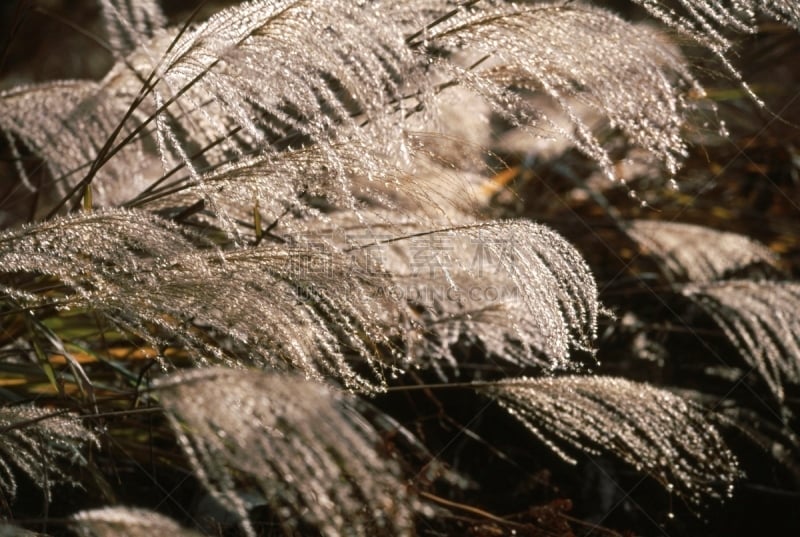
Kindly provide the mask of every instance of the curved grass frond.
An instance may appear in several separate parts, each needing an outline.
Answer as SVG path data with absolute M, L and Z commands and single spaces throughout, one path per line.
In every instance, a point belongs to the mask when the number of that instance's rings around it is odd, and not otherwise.
M 43 199 L 40 203 L 46 209 L 78 182 L 89 170 L 98 153 L 125 114 L 128 103 L 109 94 L 109 82 L 79 81 L 46 82 L 45 83 L 17 88 L 0 93 L 0 129 L 9 143 L 19 179 L 27 189 L 40 192 Z M 112 160 L 96 172 L 95 193 L 98 203 L 110 205 L 122 201 L 126 196 L 143 188 L 146 176 L 153 173 L 153 165 L 158 163 L 158 159 L 146 149 L 145 136 L 136 143 L 128 143 L 121 147 Z M 27 149 L 41 160 L 50 177 L 36 185 L 32 185 L 21 148 Z M 142 113 L 133 113 L 134 122 L 123 127 L 123 134 L 127 134 L 143 121 Z
M 357 227 L 326 236 L 319 227 L 313 234 L 293 237 L 293 244 L 274 244 L 223 250 L 200 244 L 177 226 L 140 211 L 111 210 L 64 217 L 0 235 L 0 261 L 6 273 L 33 273 L 54 277 L 68 287 L 61 295 L 31 296 L 26 288 L 14 289 L 13 280 L 3 289 L 26 307 L 50 304 L 63 308 L 86 309 L 103 314 L 122 328 L 146 339 L 155 349 L 176 345 L 189 350 L 201 364 L 208 359 L 231 365 L 246 363 L 337 378 L 352 389 L 371 390 L 383 385 L 387 354 L 403 340 L 407 358 L 415 362 L 438 354 L 454 362 L 451 349 L 462 337 L 481 346 L 494 357 L 520 365 L 537 365 L 558 368 L 570 367 L 569 353 L 573 348 L 591 352 L 600 308 L 592 275 L 579 253 L 564 239 L 546 227 L 523 221 L 471 223 L 434 232 L 422 231 L 418 224 L 395 224 L 390 228 Z
M 750 33 L 756 33 L 758 29 L 759 13 L 769 16 L 796 29 L 800 29 L 800 8 L 794 0 L 745 0 L 728 3 L 712 2 L 705 0 L 682 0 L 678 6 L 658 0 L 633 0 L 666 26 L 705 47 L 720 61 L 729 75 L 740 83 L 752 99 L 763 106 L 762 102 L 743 80 L 737 68 L 733 66 L 728 57 L 733 44 L 729 36 L 729 29 Z
M 480 223 L 412 236 L 406 240 L 387 243 L 381 255 L 397 287 L 395 291 L 421 316 L 420 325 L 434 337 L 429 341 L 428 353 L 449 358 L 456 365 L 450 349 L 462 338 L 479 345 L 493 357 L 520 365 L 536 365 L 557 368 L 575 367 L 569 360 L 570 350 L 577 349 L 592 352 L 598 317 L 602 312 L 594 279 L 580 254 L 561 236 L 544 226 L 524 221 Z
M 522 106 L 522 123 L 537 122 L 538 111 L 527 106 L 505 87 L 526 88 L 544 92 L 558 102 L 577 128 L 569 137 L 613 177 L 612 161 L 580 116 L 579 106 L 587 105 L 608 120 L 612 128 L 619 129 L 634 143 L 643 147 L 664 163 L 669 173 L 674 173 L 686 151 L 680 132 L 688 105 L 680 91 L 699 89 L 681 55 L 652 29 L 628 23 L 607 11 L 580 5 L 558 3 L 529 6 L 508 5 L 457 16 L 432 29 L 426 38 L 431 45 L 470 53 L 470 58 L 491 57 L 485 68 L 479 67 L 471 72 L 453 73 L 455 77 L 489 99 L 497 109 L 506 110 Z M 576 40 L 585 40 L 586 47 L 580 47 Z M 544 127 L 553 127 L 545 120 Z
M 36 189 L 28 177 L 28 173 L 21 156 L 21 146 L 25 147 L 40 156 L 51 175 L 57 177 L 69 171 L 71 167 L 86 160 L 94 144 L 92 138 L 86 139 L 84 131 L 67 127 L 69 116 L 79 104 L 96 90 L 96 83 L 91 81 L 58 81 L 14 88 L 0 93 L 0 130 L 9 143 L 12 155 L 16 160 L 16 169 L 19 180 L 23 186 L 32 191 Z
M 610 454 L 619 458 L 694 504 L 699 504 L 707 497 L 720 499 L 730 495 L 733 485 L 739 474 L 735 458 L 725 445 L 710 416 L 704 413 L 700 407 L 673 393 L 645 384 L 619 378 L 594 376 L 596 377 L 522 378 L 505 380 L 475 388 L 496 400 L 535 435 L 568 462 L 575 462 L 562 446 L 595 455 Z
M 631 221 L 625 231 L 632 239 L 645 249 L 645 253 L 655 258 L 666 277 L 673 282 L 688 281 L 705 282 L 724 278 L 732 272 L 741 270 L 754 265 L 761 264 L 776 267 L 778 259 L 766 246 L 742 235 L 728 232 L 723 232 L 702 226 L 683 223 L 648 220 Z
M 200 537 L 200 533 L 184 528 L 169 518 L 152 511 L 136 508 L 114 507 L 106 507 L 97 509 L 82 511 L 72 516 L 72 528 L 80 537 L 152 537 L 163 536 L 186 537 Z
M 26 272 L 52 276 L 80 291 L 102 286 L 105 274 L 115 272 L 132 274 L 147 267 L 147 263 L 157 259 L 163 262 L 173 257 L 196 251 L 201 239 L 193 237 L 177 225 L 142 211 L 128 211 L 117 209 L 68 215 L 49 221 L 17 228 L 0 233 L 0 264 L 2 273 Z
M 475 208 L 479 202 L 476 191 L 479 181 L 464 174 L 442 169 L 423 161 L 401 164 L 387 154 L 379 141 L 349 139 L 325 147 L 315 146 L 241 159 L 203 174 L 197 179 L 186 176 L 142 195 L 130 205 L 158 211 L 174 211 L 191 206 L 200 200 L 207 206 L 246 223 L 252 222 L 252 211 L 256 207 L 265 223 L 281 220 L 281 229 L 291 232 L 311 233 L 318 220 L 325 219 L 320 210 L 328 214 L 336 211 L 352 213 L 362 223 L 368 222 L 370 210 L 384 213 L 391 209 L 403 214 L 410 213 L 417 220 L 437 226 L 454 213 Z M 253 232 L 240 226 L 242 232 Z
M 335 154 L 334 141 L 341 135 L 355 136 L 402 157 L 405 153 L 403 127 L 407 101 L 415 108 L 427 91 L 419 60 L 413 56 L 398 28 L 386 22 L 376 10 L 348 2 L 324 2 L 317 0 L 258 0 L 231 7 L 185 33 L 161 31 L 116 65 L 101 83 L 88 82 L 79 88 L 48 85 L 20 97 L 21 89 L 0 96 L 0 110 L 12 119 L 0 124 L 1 130 L 19 138 L 44 158 L 62 195 L 80 183 L 99 183 L 99 204 L 116 204 L 134 197 L 162 172 L 182 165 L 197 180 L 196 168 L 239 158 L 243 151 L 295 148 L 314 142 Z M 164 170 L 158 170 L 157 148 Z M 153 13 L 144 17 L 156 25 Z
M 325 536 L 392 536 L 413 534 L 411 515 L 413 501 L 400 478 L 398 466 L 378 453 L 380 438 L 355 408 L 351 396 L 296 377 L 248 371 L 213 369 L 184 373 L 167 378 L 159 383 L 161 401 L 171 424 L 198 477 L 216 499 L 239 517 L 248 535 L 256 535 L 248 519 L 243 486 L 255 486 L 290 534 L 301 521 Z
M 68 287 L 61 296 L 30 297 L 24 288 L 15 288 L 13 282 L 2 289 L 26 306 L 50 304 L 63 308 L 86 309 L 103 314 L 123 328 L 145 338 L 155 349 L 178 345 L 189 350 L 203 364 L 207 357 L 229 365 L 252 363 L 274 368 L 299 370 L 308 376 L 331 375 L 353 388 L 372 389 L 383 382 L 381 351 L 392 347 L 383 327 L 400 319 L 395 308 L 375 290 L 390 287 L 385 273 L 360 265 L 350 256 L 333 250 L 323 241 L 290 246 L 265 245 L 228 251 L 194 245 L 174 225 L 141 211 L 111 210 L 64 217 L 4 234 L 0 239 L 0 259 L 5 273 L 29 272 L 55 277 Z M 347 363 L 350 358 L 366 364 L 359 374 Z
M 685 0 L 680 3 L 682 7 L 675 9 L 659 0 L 633 0 L 643 7 L 652 15 L 671 28 L 687 35 L 704 45 L 709 46 L 718 57 L 722 58 L 731 47 L 731 43 L 725 35 L 725 29 L 732 29 L 753 33 L 757 32 L 758 14 L 762 13 L 800 30 L 800 7 L 792 0 L 744 0 L 733 2 L 728 5 L 718 2 L 710 2 L 706 0 Z
M 24 263 L 24 257 L 38 254 L 76 258 L 83 257 L 87 262 L 112 264 L 116 262 L 124 266 L 137 258 L 157 258 L 189 252 L 202 246 L 209 247 L 212 243 L 192 234 L 186 228 L 147 212 L 112 208 L 104 210 L 72 213 L 49 221 L 26 225 L 0 233 L 0 252 L 7 256 L 19 253 L 19 262 Z M 43 258 L 40 266 L 44 267 L 43 272 L 53 270 L 54 259 L 48 261 Z M 12 261 L 6 257 L 7 270 L 34 270 L 31 268 L 15 268 Z M 34 262 L 25 263 L 32 267 Z
M 62 466 L 86 464 L 82 451 L 88 445 L 97 443 L 95 436 L 79 422 L 73 414 L 53 416 L 50 410 L 30 406 L 0 407 L 0 489 L 10 498 L 14 498 L 17 488 L 17 482 L 12 467 L 16 468 L 31 478 L 32 482 L 41 489 L 49 500 L 51 486 L 59 482 L 80 486 Z
M 154 35 L 113 68 L 101 83 L 82 83 L 82 88 L 45 86 L 18 99 L 18 91 L 0 96 L 0 108 L 10 119 L 0 125 L 13 144 L 22 142 L 43 158 L 56 184 L 55 195 L 69 194 L 78 182 L 96 185 L 95 200 L 102 206 L 131 200 L 161 173 L 184 167 L 199 188 L 204 184 L 198 171 L 240 157 L 243 151 L 297 148 L 314 142 L 332 158 L 329 175 L 335 179 L 351 163 L 347 157 L 336 163 L 337 140 L 360 141 L 382 151 L 363 151 L 361 158 L 368 177 L 382 166 L 388 153 L 396 165 L 409 159 L 405 117 L 422 109 L 420 127 L 429 131 L 436 108 L 432 99 L 438 78 L 445 88 L 460 82 L 488 99 L 500 113 L 519 125 L 535 124 L 572 139 L 613 177 L 612 162 L 591 129 L 582 109 L 587 105 L 636 144 L 642 146 L 674 172 L 686 151 L 679 131 L 691 106 L 682 93 L 701 92 L 679 53 L 651 28 L 629 24 L 607 11 L 585 6 L 550 4 L 523 7 L 494 3 L 455 11 L 406 44 L 409 20 L 446 13 L 453 3 L 420 2 L 409 6 L 365 5 L 315 0 L 252 1 L 228 9 L 187 32 L 155 31 L 164 21 L 154 1 L 135 4 L 103 0 L 104 12 L 128 48 L 138 38 Z M 647 9 L 670 22 L 714 34 L 705 17 L 715 23 L 738 21 L 739 11 L 687 2 L 688 19 L 662 9 L 658 3 L 642 1 Z M 566 133 L 508 87 L 533 89 L 553 97 L 575 125 L 575 133 Z M 766 11 L 792 19 L 797 8 L 774 1 Z M 574 55 L 575 26 L 592 46 Z M 440 57 L 441 49 L 457 51 L 461 59 Z M 479 64 L 462 69 L 463 57 L 471 58 Z M 18 166 L 23 182 L 27 172 Z
M 140 276 L 138 280 L 116 279 L 112 292 L 95 293 L 85 306 L 103 310 L 113 319 L 144 337 L 152 336 L 148 322 L 164 334 L 155 341 L 157 347 L 173 342 L 190 350 L 200 364 L 207 359 L 232 366 L 247 362 L 281 370 L 292 369 L 314 377 L 328 376 L 341 380 L 348 388 L 371 391 L 383 384 L 385 363 L 381 349 L 391 349 L 392 342 L 383 329 L 393 307 L 373 291 L 387 284 L 382 274 L 369 272 L 358 266 L 348 257 L 331 251 L 322 242 L 310 248 L 267 247 L 247 248 L 220 255 L 193 255 L 173 259 L 171 265 Z
M 681 289 L 681 293 L 702 308 L 723 331 L 739 352 L 744 360 L 759 373 L 778 400 L 783 400 L 783 383 L 800 384 L 800 300 L 800 284 L 793 282 L 735 280 L 723 282 L 688 285 Z
M 192 138 L 199 142 L 229 138 L 246 148 L 268 144 L 297 147 L 311 140 L 326 144 L 334 140 L 340 131 L 353 132 L 364 130 L 366 137 L 378 137 L 388 147 L 396 147 L 400 139 L 406 87 L 420 69 L 397 28 L 381 19 L 380 12 L 362 5 L 339 1 L 297 0 L 268 1 L 257 0 L 226 9 L 176 40 L 160 60 L 159 83 L 154 87 L 156 100 L 165 103 L 175 95 L 180 95 L 181 109 L 189 112 Z M 232 137 L 230 130 L 236 124 L 244 130 Z M 398 107 L 401 113 L 391 113 Z

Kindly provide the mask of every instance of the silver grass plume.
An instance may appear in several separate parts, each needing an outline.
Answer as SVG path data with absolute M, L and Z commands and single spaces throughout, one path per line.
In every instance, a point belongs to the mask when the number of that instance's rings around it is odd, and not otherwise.
M 725 31 L 731 29 L 752 33 L 757 32 L 758 15 L 763 14 L 800 30 L 800 6 L 793 0 L 738 0 L 730 3 L 711 0 L 683 0 L 678 4 L 682 7 L 676 8 L 673 3 L 660 0 L 633 0 L 638 4 L 645 8 L 649 13 L 671 28 L 684 34 L 709 47 L 718 57 L 723 58 L 731 47 L 731 43 L 725 36 Z
M 180 107 L 188 116 L 180 121 L 189 125 L 192 139 L 199 142 L 227 139 L 245 148 L 259 147 L 269 149 L 272 143 L 299 145 L 311 140 L 324 145 L 336 138 L 339 132 L 363 132 L 365 137 L 378 137 L 389 147 L 397 147 L 409 82 L 421 77 L 418 62 L 405 45 L 402 34 L 371 8 L 353 3 L 292 0 L 270 1 L 261 0 L 241 4 L 223 11 L 176 40 L 159 60 L 158 79 L 153 88 L 156 101 L 166 102 L 175 95 L 181 95 Z M 170 150 L 181 151 L 165 132 Z M 243 130 L 232 135 L 230 131 L 237 125 Z
M 17 469 L 28 476 L 35 485 L 41 489 L 49 501 L 51 486 L 57 483 L 65 483 L 80 486 L 71 476 L 67 467 L 85 464 L 86 460 L 82 452 L 88 445 L 97 444 L 95 436 L 79 421 L 75 415 L 62 413 L 54 415 L 52 410 L 30 406 L 8 406 L 0 408 L 0 489 L 10 500 L 16 496 L 17 484 L 13 468 Z
M 401 479 L 397 464 L 379 453 L 380 438 L 356 409 L 353 397 L 323 385 L 291 376 L 225 369 L 194 370 L 172 376 L 158 382 L 160 399 L 170 423 L 198 478 L 219 502 L 238 516 L 247 535 L 255 535 L 248 519 L 244 495 L 246 483 L 256 488 L 290 534 L 300 520 L 327 537 L 350 536 L 397 536 L 413 534 L 411 515 L 414 502 Z
M 178 226 L 145 212 L 128 212 L 121 209 L 88 213 L 80 213 L 17 228 L 0 233 L 0 260 L 3 274 L 30 273 L 55 277 L 81 298 L 72 297 L 72 300 L 88 300 L 93 293 L 112 292 L 114 278 L 139 278 L 149 268 L 153 269 L 171 257 L 196 251 L 198 245 L 191 240 L 203 241 L 188 234 Z M 46 299 L 26 292 L 24 288 L 0 285 L 1 290 L 30 308 L 54 301 L 52 296 Z
M 783 400 L 785 383 L 800 384 L 800 312 L 800 284 L 792 282 L 769 281 L 732 280 L 732 281 L 691 284 L 681 288 L 681 293 L 703 309 L 723 331 L 747 363 L 756 370 L 779 401 Z
M 570 352 L 577 350 L 593 353 L 598 318 L 606 313 L 598 301 L 596 285 L 589 269 L 582 257 L 565 239 L 545 226 L 526 221 L 477 221 L 471 217 L 452 211 L 445 220 L 427 219 L 422 215 L 409 216 L 395 211 L 364 210 L 357 217 L 343 212 L 307 222 L 305 226 L 288 224 L 287 237 L 300 237 L 310 245 L 321 242 L 351 255 L 359 266 L 369 267 L 385 275 L 388 286 L 375 290 L 395 311 L 406 311 L 383 328 L 402 340 L 409 364 L 439 366 L 442 359 L 457 368 L 457 361 L 452 351 L 459 341 L 467 341 L 478 346 L 495 360 L 523 366 L 535 366 L 556 369 L 577 367 L 570 359 Z
M 13 157 L 19 158 L 23 146 L 42 159 L 49 176 L 40 184 L 34 185 L 22 163 L 16 170 L 22 185 L 31 192 L 40 192 L 43 198 L 34 212 L 35 220 L 44 217 L 56 201 L 83 177 L 128 107 L 127 101 L 114 98 L 106 81 L 59 81 L 14 88 L 0 93 L 0 131 L 9 143 Z M 126 143 L 99 172 L 95 188 L 98 202 L 110 204 L 123 201 L 119 193 L 144 188 L 144 177 L 152 174 L 159 160 L 146 151 L 144 140 L 150 140 L 146 135 L 139 138 L 136 143 Z M 121 131 L 124 136 L 145 118 L 134 112 L 132 121 Z M 18 215 L 8 215 L 6 224 L 21 220 Z
M 63 128 L 70 114 L 84 99 L 95 91 L 95 83 L 90 81 L 59 81 L 33 85 L 23 86 L 0 92 L 0 129 L 9 145 L 13 157 L 17 159 L 17 173 L 20 184 L 29 191 L 34 192 L 38 187 L 32 184 L 27 171 L 21 161 L 21 146 L 26 147 L 41 157 L 52 176 L 56 177 L 67 170 L 76 163 L 84 162 L 88 158 L 87 149 L 92 147 L 89 141 L 83 138 L 80 129 L 73 130 Z M 11 220 L 8 216 L 2 220 Z M 61 143 L 54 143 L 57 139 Z
M 211 207 L 251 226 L 239 226 L 240 233 L 253 236 L 253 212 L 257 211 L 264 225 L 277 221 L 282 236 L 291 238 L 292 233 L 313 234 L 314 227 L 330 218 L 328 214 L 352 215 L 353 224 L 367 226 L 374 220 L 413 220 L 436 228 L 462 221 L 467 213 L 476 213 L 485 202 L 477 187 L 486 178 L 450 169 L 425 158 L 431 154 L 421 136 L 410 134 L 404 143 L 411 149 L 410 162 L 400 163 L 386 151 L 379 140 L 343 139 L 322 148 L 318 145 L 243 158 L 210 170 L 195 179 L 187 174 L 144 193 L 127 205 L 167 214 L 179 214 L 182 210 L 199 202 L 205 203 L 206 222 L 215 223 L 214 215 L 209 215 Z M 324 213 L 318 209 L 321 203 L 325 208 Z M 370 211 L 379 216 L 369 217 Z M 205 218 L 198 214 L 195 219 Z
M 688 37 L 709 50 L 721 63 L 729 76 L 738 81 L 751 97 L 757 102 L 763 104 L 742 78 L 739 72 L 729 60 L 730 50 L 734 47 L 729 35 L 731 30 L 755 34 L 758 30 L 759 14 L 766 15 L 796 29 L 800 29 L 800 7 L 795 0 L 737 0 L 733 2 L 722 2 L 715 0 L 686 0 L 676 3 L 659 0 L 632 0 L 644 8 L 655 18 L 672 30 Z
M 164 332 L 159 347 L 173 339 L 181 346 L 190 350 L 199 364 L 208 361 L 234 366 L 247 363 L 283 370 L 292 369 L 317 378 L 333 377 L 352 389 L 371 391 L 383 385 L 385 368 L 390 368 L 379 349 L 393 346 L 383 328 L 393 309 L 373 291 L 385 284 L 383 275 L 363 270 L 346 257 L 321 247 L 297 248 L 261 246 L 229 252 L 223 256 L 216 254 L 175 258 L 170 267 L 160 269 L 139 280 L 118 280 L 112 293 L 97 293 L 87 306 L 105 308 L 115 320 L 146 336 L 146 323 L 153 323 Z M 186 330 L 188 324 L 204 328 L 205 336 L 197 336 Z
M 72 516 L 71 528 L 81 537 L 156 537 L 163 536 L 186 537 L 200 537 L 201 534 L 183 527 L 174 521 L 158 513 L 144 509 L 120 507 L 105 507 L 96 509 L 81 511 Z
M 11 285 L 2 289 L 26 307 L 50 304 L 63 309 L 85 309 L 103 314 L 125 331 L 136 333 L 155 349 L 177 344 L 190 351 L 198 363 L 215 362 L 233 366 L 249 363 L 277 369 L 294 369 L 310 376 L 333 376 L 352 388 L 371 390 L 384 383 L 380 349 L 392 348 L 384 326 L 402 321 L 375 289 L 390 287 L 385 274 L 358 265 L 349 255 L 328 249 L 324 243 L 292 247 L 267 245 L 224 251 L 192 244 L 178 227 L 142 211 L 107 210 L 64 217 L 0 234 L 0 262 L 5 273 L 26 272 L 56 277 L 69 288 L 62 296 L 43 299 Z M 358 374 L 349 362 L 353 359 L 363 366 Z M 198 335 L 195 326 L 204 327 L 204 335 Z
M 645 384 L 614 377 L 573 377 L 555 378 L 521 378 L 504 380 L 479 386 L 477 390 L 496 400 L 530 431 L 566 461 L 574 463 L 575 459 L 567 453 L 566 449 L 583 451 L 591 455 L 611 454 L 650 476 L 666 488 L 698 506 L 707 498 L 723 499 L 731 494 L 733 485 L 740 473 L 735 458 L 726 446 L 714 423 L 714 417 L 704 412 L 701 407 L 671 392 Z
M 444 357 L 457 366 L 451 349 L 460 338 L 480 344 L 492 358 L 520 365 L 536 365 L 551 368 L 571 368 L 570 350 L 582 350 L 592 352 L 598 318 L 603 312 L 591 272 L 580 254 L 561 236 L 544 226 L 524 221 L 504 221 L 467 224 L 440 231 L 411 233 L 409 239 L 389 242 L 369 248 L 386 261 L 385 265 L 396 286 L 394 292 L 405 299 L 412 311 L 409 315 L 429 337 L 424 339 L 427 355 Z
M 180 35 L 176 30 L 154 32 L 162 20 L 153 1 L 133 4 L 102 0 L 106 13 L 123 11 L 132 16 L 131 29 L 155 36 L 135 49 L 99 83 L 87 82 L 72 90 L 45 85 L 22 96 L 15 90 L 0 97 L 0 108 L 10 119 L 0 128 L 14 144 L 23 143 L 45 160 L 59 196 L 73 189 L 78 181 L 95 184 L 98 204 L 116 204 L 131 198 L 162 173 L 181 166 L 201 185 L 198 170 L 240 157 L 242 151 L 259 150 L 277 151 L 314 142 L 335 155 L 334 139 L 373 141 L 400 162 L 407 160 L 409 148 L 404 141 L 405 117 L 420 106 L 422 118 L 435 115 L 434 95 L 438 77 L 446 87 L 457 81 L 486 96 L 500 113 L 523 125 L 533 122 L 546 129 L 554 125 L 506 86 L 531 87 L 555 98 L 575 124 L 576 134 L 565 133 L 612 174 L 610 160 L 576 109 L 587 103 L 635 143 L 649 150 L 673 172 L 686 150 L 679 131 L 690 108 L 682 92 L 702 93 L 676 49 L 648 28 L 630 24 L 605 11 L 582 6 L 558 4 L 523 6 L 486 2 L 471 10 L 457 10 L 454 16 L 427 29 L 406 45 L 409 23 L 423 13 L 444 13 L 453 6 L 448 2 L 421 2 L 400 6 L 309 0 L 253 1 L 223 11 L 208 21 Z M 684 2 L 689 16 L 681 16 L 653 1 L 641 2 L 652 14 L 697 36 L 711 35 L 704 43 L 714 47 L 714 24 L 735 25 L 756 7 L 746 2 L 730 8 L 694 1 Z M 481 60 L 469 69 L 454 58 L 429 59 L 426 47 L 442 47 Z M 765 11 L 786 21 L 797 21 L 797 8 L 786 2 L 770 2 Z M 574 24 L 593 44 L 580 55 L 574 55 Z M 105 151 L 100 149 L 124 119 L 120 132 Z M 361 157 L 368 164 L 373 154 L 367 150 Z M 126 118 L 129 103 L 135 103 L 131 115 Z M 36 113 L 48 102 L 47 114 Z M 379 169 L 379 160 L 366 168 Z M 331 169 L 333 177 L 344 165 Z
M 18 97 L 18 93 L 0 95 L 2 110 L 15 119 L 11 125 L 0 124 L 0 130 L 21 140 L 45 159 L 55 180 L 62 184 L 62 194 L 79 182 L 97 182 L 104 195 L 98 203 L 120 203 L 142 177 L 157 178 L 161 173 L 181 165 L 196 179 L 196 168 L 240 157 L 244 150 L 279 150 L 315 142 L 333 152 L 332 142 L 340 133 L 380 141 L 383 147 L 403 155 L 402 128 L 409 93 L 415 107 L 427 92 L 419 61 L 406 46 L 401 32 L 372 9 L 347 2 L 324 2 L 316 0 L 255 1 L 229 8 L 182 34 L 174 30 L 159 32 L 114 67 L 101 83 L 87 82 L 79 95 L 76 91 L 64 98 L 55 89 L 44 85 L 35 94 Z M 158 171 L 159 158 L 145 158 L 149 140 L 158 147 L 162 170 Z M 103 149 L 118 124 L 124 121 L 119 134 Z M 51 102 L 50 114 L 41 114 L 42 102 Z M 132 113 L 126 117 L 129 103 L 133 103 Z M 52 115 L 53 121 L 40 121 Z
M 10 285 L 2 289 L 24 307 L 52 305 L 62 309 L 98 311 L 124 330 L 136 333 L 155 349 L 177 345 L 190 351 L 198 363 L 249 364 L 336 378 L 352 389 L 371 391 L 383 386 L 386 368 L 419 364 L 439 355 L 455 363 L 450 349 L 462 336 L 483 346 L 494 358 L 522 365 L 542 365 L 552 368 L 569 368 L 571 350 L 592 351 L 598 317 L 602 312 L 592 274 L 578 252 L 560 236 L 546 227 L 523 221 L 466 223 L 431 232 L 417 224 L 390 222 L 392 227 L 353 226 L 337 244 L 337 235 L 324 233 L 324 227 L 307 228 L 308 235 L 295 235 L 291 244 L 272 244 L 224 250 L 209 246 L 172 223 L 142 211 L 106 210 L 63 217 L 0 234 L 0 262 L 5 273 L 31 273 L 52 276 L 68 287 L 59 295 L 40 296 Z M 404 342 L 405 356 L 392 349 Z M 203 327 L 207 336 L 200 336 L 192 327 Z
M 632 142 L 643 147 L 664 163 L 669 173 L 674 173 L 686 151 L 680 132 L 689 106 L 680 92 L 699 88 L 680 54 L 652 29 L 628 23 L 610 12 L 581 5 L 558 3 L 529 5 L 507 4 L 454 17 L 424 34 L 425 43 L 468 54 L 470 61 L 490 58 L 486 65 L 467 70 L 456 68 L 454 62 L 440 62 L 441 67 L 492 102 L 496 110 L 518 123 L 539 123 L 546 129 L 554 126 L 551 120 L 539 121 L 540 114 L 505 88 L 530 88 L 550 96 L 560 105 L 576 127 L 575 134 L 564 133 L 613 177 L 612 161 L 577 112 L 578 104 L 587 105 L 608 119 L 611 127 L 621 130 Z M 586 40 L 587 45 L 576 54 L 576 39 Z M 512 111 L 516 108 L 520 109 L 516 120 Z
M 654 258 L 667 278 L 674 282 L 706 282 L 721 279 L 732 273 L 754 265 L 761 264 L 777 267 L 778 257 L 764 245 L 740 234 L 719 231 L 703 226 L 684 223 L 649 220 L 638 220 L 629 222 L 625 232 L 644 249 L 644 253 Z

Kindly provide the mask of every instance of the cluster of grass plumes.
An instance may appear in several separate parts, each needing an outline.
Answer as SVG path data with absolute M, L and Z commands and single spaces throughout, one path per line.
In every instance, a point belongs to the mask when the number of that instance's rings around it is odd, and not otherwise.
M 797 496 L 796 393 L 800 380 L 797 352 L 797 286 L 777 250 L 744 235 L 679 218 L 645 219 L 648 204 L 673 202 L 683 166 L 697 142 L 723 139 L 719 110 L 677 43 L 710 51 L 741 97 L 769 114 L 729 60 L 734 34 L 755 33 L 768 17 L 797 30 L 800 14 L 792 2 L 633 1 L 644 20 L 626 18 L 609 8 L 576 2 L 264 0 L 235 3 L 203 21 L 195 11 L 173 26 L 157 2 L 100 1 L 96 41 L 113 65 L 100 80 L 30 81 L 0 92 L 3 197 L 0 201 L 0 426 L 0 489 L 4 516 L 46 534 L 313 535 L 564 534 L 590 529 L 580 516 L 605 519 L 617 506 L 636 505 L 638 483 L 657 489 L 659 499 L 618 524 L 623 531 L 653 520 L 700 526 L 751 482 Z M 686 381 L 677 373 L 691 356 L 734 351 Z M 791 477 L 761 484 L 755 453 Z M 47 12 L 21 0 L 11 27 Z M 638 482 L 623 496 L 607 491 L 633 475 Z M 531 211 L 524 194 L 537 188 L 530 202 L 551 201 L 545 211 Z M 753 423 L 752 414 L 767 415 L 767 427 Z M 742 385 L 752 391 L 749 400 L 734 393 Z M 588 486 L 569 488 L 575 475 Z

